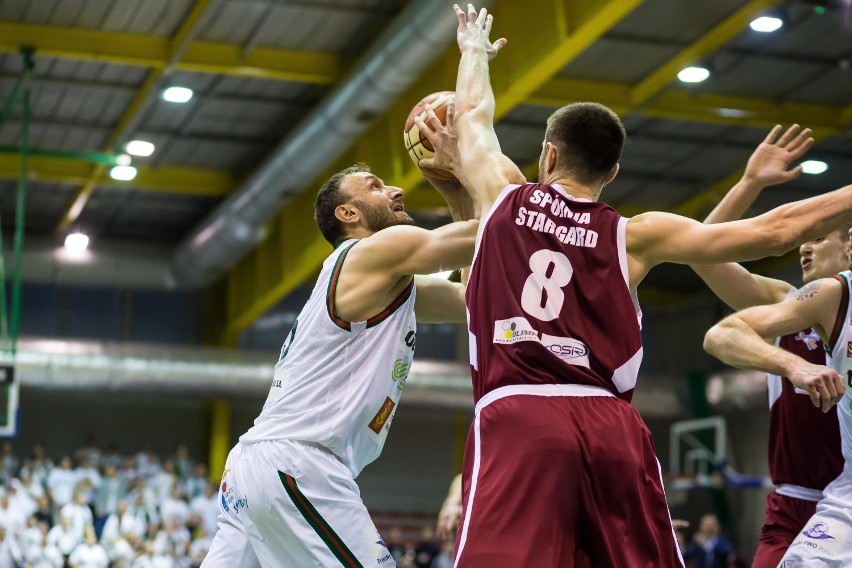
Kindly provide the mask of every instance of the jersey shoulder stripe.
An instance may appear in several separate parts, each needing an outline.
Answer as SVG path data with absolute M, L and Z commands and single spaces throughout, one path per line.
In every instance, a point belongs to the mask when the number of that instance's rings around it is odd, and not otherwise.
M 334 303 L 339 276 L 346 256 L 351 249 L 356 243 L 352 243 L 341 252 L 334 266 L 329 282 L 326 295 L 326 306 L 328 314 L 333 323 L 345 331 L 351 331 L 351 323 L 337 316 L 334 310 Z
M 850 294 L 848 281 L 842 273 L 833 277 L 840 282 L 842 287 L 842 295 L 835 321 L 829 340 L 827 347 L 829 353 L 833 352 L 837 341 L 843 328 L 843 324 L 845 320 L 849 304 Z
M 372 317 L 367 320 L 367 328 L 374 327 L 392 315 L 410 296 L 414 286 L 413 276 L 406 287 L 394 301 L 390 305 L 377 315 Z

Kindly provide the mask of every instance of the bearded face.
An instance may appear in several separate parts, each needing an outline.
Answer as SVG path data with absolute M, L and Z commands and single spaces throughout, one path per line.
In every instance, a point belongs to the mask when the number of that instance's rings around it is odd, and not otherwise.
M 352 200 L 353 204 L 356 205 L 361 212 L 367 228 L 372 232 L 377 232 L 388 227 L 399 225 L 412 225 L 416 222 L 401 208 L 403 204 L 389 203 L 369 203 L 363 200 L 357 198 Z

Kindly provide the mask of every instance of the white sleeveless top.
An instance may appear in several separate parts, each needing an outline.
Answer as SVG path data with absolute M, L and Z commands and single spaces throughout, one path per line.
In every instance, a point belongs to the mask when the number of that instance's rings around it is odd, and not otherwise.
M 826 330 L 830 335 L 828 348 L 831 359 L 831 365 L 843 378 L 845 389 L 845 393 L 837 404 L 837 414 L 840 425 L 842 451 L 845 462 L 844 472 L 841 476 L 852 480 L 852 305 L 850 305 L 850 286 L 852 286 L 852 271 L 846 271 L 835 276 L 843 285 L 840 307 L 832 330 Z
M 382 312 L 366 321 L 348 322 L 334 315 L 334 299 L 339 274 L 347 254 L 357 240 L 343 242 L 324 262 L 321 273 L 310 297 L 300 313 L 283 345 L 268 397 L 253 426 L 240 439 L 241 443 L 283 439 L 318 444 L 336 455 L 349 469 L 354 477 L 380 454 L 409 371 L 415 346 L 416 324 L 414 314 L 415 287 L 413 282 Z

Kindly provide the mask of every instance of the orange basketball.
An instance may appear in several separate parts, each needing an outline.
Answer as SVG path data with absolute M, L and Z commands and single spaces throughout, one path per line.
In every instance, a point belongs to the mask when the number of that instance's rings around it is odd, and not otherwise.
M 407 151 L 413 162 L 418 166 L 421 159 L 434 157 L 434 148 L 430 141 L 422 134 L 414 121 L 415 117 L 419 115 L 422 119 L 426 121 L 426 105 L 430 103 L 436 115 L 442 124 L 446 124 L 447 112 L 450 104 L 454 103 L 454 91 L 442 91 L 428 95 L 415 105 L 407 117 L 404 128 L 404 143 Z M 453 178 L 451 172 L 446 172 L 446 177 Z

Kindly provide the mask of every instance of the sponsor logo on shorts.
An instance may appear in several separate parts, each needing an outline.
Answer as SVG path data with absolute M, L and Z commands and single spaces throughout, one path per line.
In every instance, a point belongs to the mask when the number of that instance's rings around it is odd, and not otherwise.
M 820 540 L 827 539 L 834 539 L 834 537 L 829 534 L 829 528 L 827 523 L 821 522 L 817 522 L 809 528 L 805 530 L 802 534 L 809 538 L 814 539 Z
M 530 341 L 539 342 L 540 340 L 538 331 L 532 328 L 529 322 L 523 317 L 516 317 L 507 319 L 495 321 L 494 334 L 493 342 L 499 344 L 512 344 L 524 341 Z
M 577 339 L 553 336 L 543 334 L 541 340 L 542 345 L 550 352 L 569 364 L 589 368 L 589 347 Z
M 392 411 L 395 406 L 395 402 L 387 396 L 381 407 L 368 426 L 374 433 L 379 434 L 382 428 L 388 420 L 391 415 Z

